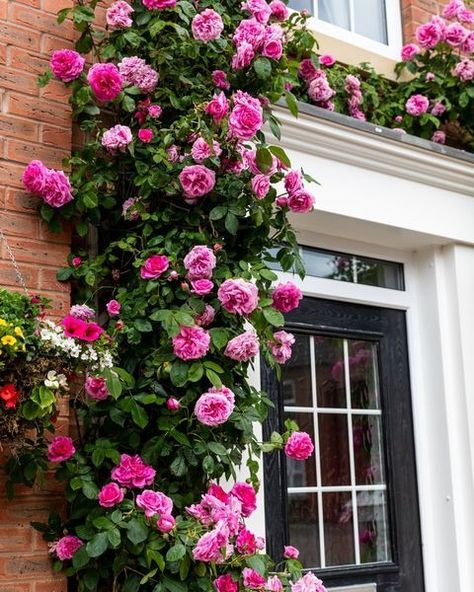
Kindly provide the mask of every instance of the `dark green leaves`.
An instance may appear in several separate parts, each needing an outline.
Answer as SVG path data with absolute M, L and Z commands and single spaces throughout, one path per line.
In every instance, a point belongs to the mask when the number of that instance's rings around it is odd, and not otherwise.
M 137 519 L 134 518 L 128 522 L 127 527 L 127 537 L 132 543 L 136 545 L 143 542 L 147 539 L 149 531 L 145 524 Z
M 264 57 L 258 57 L 253 63 L 253 68 L 259 78 L 263 79 L 267 79 L 271 75 L 272 71 L 272 67 L 271 63 L 269 59 Z

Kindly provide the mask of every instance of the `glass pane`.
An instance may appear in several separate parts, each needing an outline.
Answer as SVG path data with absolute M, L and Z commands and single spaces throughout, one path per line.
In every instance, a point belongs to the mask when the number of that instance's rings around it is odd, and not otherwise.
M 384 474 L 382 445 L 381 420 L 381 416 L 363 415 L 353 415 L 353 438 L 356 484 L 360 485 L 371 484 L 379 484 L 384 482 Z
M 323 486 L 351 485 L 348 445 L 347 414 L 319 414 L 318 418 L 319 422 L 319 451 L 321 467 L 321 477 Z
M 402 268 L 400 264 L 389 262 L 384 262 L 379 260 L 356 258 L 356 267 L 357 283 L 399 290 L 404 290 L 404 283 L 403 279 Z
M 299 334 L 295 334 L 295 343 L 292 349 L 292 357 L 283 368 L 282 388 L 283 394 L 283 402 L 285 406 L 295 406 L 312 407 L 311 377 L 310 354 L 310 336 Z
M 289 458 L 286 459 L 288 487 L 293 487 L 316 486 L 316 465 L 315 452 L 305 461 L 293 460 Z M 296 421 L 301 431 L 307 432 L 314 440 L 314 422 L 312 413 L 285 413 L 285 419 L 289 418 Z
M 385 492 L 381 491 L 359 492 L 357 496 L 359 536 L 361 563 L 385 562 L 391 560 L 389 527 Z
M 289 7 L 297 11 L 300 11 L 304 9 L 308 10 L 308 12 L 312 14 L 313 12 L 313 0 L 290 0 L 289 5 Z
M 326 566 L 333 566 L 351 564 L 355 563 L 354 543 L 352 502 L 351 493 L 345 492 L 336 492 L 332 493 L 323 493 L 323 500 L 324 529 Z
M 375 344 L 367 341 L 362 341 L 348 340 L 351 398 L 351 404 L 353 409 L 380 409 L 379 396 L 379 390 L 377 370 L 377 349 Z
M 356 3 L 356 10 L 354 10 L 355 32 L 369 38 L 382 43 L 387 44 L 387 32 L 385 6 L 385 0 L 362 0 Z
M 349 0 L 319 0 L 318 5 L 318 14 L 319 18 L 327 22 L 349 30 L 350 28 L 350 17 Z
M 321 252 L 304 248 L 304 262 L 307 275 L 330 279 L 353 282 L 351 257 L 327 252 Z
M 305 567 L 320 567 L 319 519 L 318 514 L 317 494 L 312 493 L 288 494 L 288 510 L 289 534 L 290 544 L 294 546 L 300 550 L 300 560 Z
M 344 374 L 344 365 L 343 340 L 338 338 L 314 336 L 316 364 L 317 402 L 319 407 L 342 408 L 346 407 L 346 398 Z

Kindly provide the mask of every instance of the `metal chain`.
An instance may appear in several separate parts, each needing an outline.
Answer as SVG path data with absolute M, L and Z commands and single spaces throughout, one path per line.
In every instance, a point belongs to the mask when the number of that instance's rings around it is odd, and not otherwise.
M 21 272 L 12 250 L 3 231 L 0 228 L 0 241 L 4 242 L 6 250 L 10 258 L 12 263 L 15 270 L 16 276 L 18 282 L 22 287 L 26 295 L 29 296 L 29 292 L 24 278 Z

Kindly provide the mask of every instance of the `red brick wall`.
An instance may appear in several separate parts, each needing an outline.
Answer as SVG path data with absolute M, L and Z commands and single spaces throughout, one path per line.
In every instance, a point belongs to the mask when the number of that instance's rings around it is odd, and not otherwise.
M 420 25 L 430 20 L 431 16 L 441 14 L 442 7 L 447 4 L 448 0 L 443 1 L 439 0 L 401 0 L 402 19 L 404 43 L 413 41 L 416 28 Z
M 41 159 L 50 167 L 61 168 L 62 158 L 68 154 L 71 141 L 70 111 L 67 102 L 67 93 L 62 84 L 55 82 L 40 90 L 36 84 L 37 75 L 45 71 L 50 53 L 54 49 L 71 46 L 72 30 L 70 23 L 56 25 L 55 12 L 68 4 L 63 0 L 0 0 L 0 227 L 6 235 L 31 293 L 40 293 L 52 299 L 54 315 L 62 315 L 69 305 L 69 289 L 55 280 L 56 269 L 64 264 L 69 251 L 69 233 L 51 234 L 40 220 L 37 211 L 40 200 L 27 194 L 22 190 L 21 177 L 24 166 L 32 159 Z M 30 521 L 44 521 L 51 510 L 58 510 L 63 503 L 57 483 L 52 478 L 48 479 L 43 489 L 32 492 L 26 488 L 18 491 L 19 497 L 11 502 L 5 501 L 3 476 L 0 477 L 0 592 L 65 592 L 67 586 L 63 577 L 52 573 L 46 547 L 39 534 L 31 528 Z M 0 286 L 17 286 L 15 274 L 4 245 L 0 244 Z M 59 428 L 61 433 L 67 433 L 67 421 L 64 411 Z

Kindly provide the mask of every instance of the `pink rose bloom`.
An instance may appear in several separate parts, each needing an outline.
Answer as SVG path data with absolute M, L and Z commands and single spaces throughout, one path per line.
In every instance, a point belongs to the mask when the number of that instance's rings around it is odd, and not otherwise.
M 270 180 L 268 176 L 262 174 L 258 174 L 252 178 L 251 182 L 251 186 L 253 194 L 259 199 L 264 199 L 266 196 L 270 188 Z
M 249 330 L 235 337 L 228 342 L 224 353 L 226 356 L 234 360 L 243 362 L 249 360 L 257 355 L 259 351 L 259 341 L 255 331 Z
M 431 21 L 425 24 L 421 25 L 416 29 L 415 36 L 418 43 L 421 47 L 426 49 L 430 49 L 436 46 L 439 42 L 443 40 L 443 31 L 436 22 Z
M 257 549 L 256 544 L 256 540 L 255 535 L 245 528 L 243 528 L 239 533 L 236 540 L 236 547 L 238 552 L 243 555 L 252 555 L 256 553 Z
M 58 171 L 49 169 L 47 173 L 45 181 L 45 185 L 41 195 L 44 202 L 54 208 L 58 208 L 70 202 L 74 199 L 72 194 L 71 185 L 68 176 L 62 171 Z
M 143 279 L 156 279 L 160 277 L 169 267 L 169 260 L 167 256 L 163 255 L 153 255 L 147 258 L 140 270 L 140 277 Z
M 194 142 L 191 149 L 191 156 L 196 162 L 201 163 L 206 159 L 212 156 L 219 156 L 222 152 L 220 145 L 217 141 L 213 141 L 212 148 L 207 141 L 203 138 L 199 136 Z
M 467 54 L 472 54 L 474 51 L 474 32 L 471 32 L 466 38 L 460 49 L 461 49 L 461 51 Z
M 215 426 L 220 425 L 226 422 L 233 411 L 234 407 L 222 393 L 218 392 L 208 392 L 201 395 L 196 402 L 194 410 L 194 413 L 199 421 L 205 425 L 210 426 Z
M 409 61 L 413 59 L 416 55 L 420 53 L 420 49 L 417 45 L 413 43 L 410 43 L 403 46 L 401 52 L 401 59 L 404 61 Z
M 283 364 L 287 362 L 291 357 L 292 353 L 292 346 L 295 342 L 295 339 L 293 335 L 283 330 L 273 333 L 273 339 L 268 342 L 268 346 L 272 354 L 275 359 L 279 364 Z
M 71 262 L 73 267 L 77 267 L 76 268 L 80 266 L 82 262 L 82 258 L 80 257 L 74 257 Z
M 213 530 L 201 536 L 192 552 L 194 560 L 205 562 L 219 562 L 223 559 L 222 548 L 227 546 L 228 542 L 228 533 L 227 529 L 224 525 L 220 525 Z
M 103 486 L 98 495 L 98 501 L 100 506 L 107 508 L 111 508 L 118 504 L 122 502 L 124 498 L 124 490 L 117 485 L 118 484 L 112 482 L 107 484 Z
M 309 83 L 309 82 L 318 77 L 318 73 L 322 71 L 317 69 L 310 58 L 304 58 L 300 63 L 298 71 L 299 76 Z
M 420 94 L 416 94 L 411 96 L 407 101 L 405 105 L 407 113 L 410 115 L 417 117 L 421 116 L 424 113 L 426 113 L 429 107 L 429 99 L 425 96 Z
M 219 38 L 224 28 L 224 25 L 221 17 L 217 12 L 212 9 L 206 9 L 199 13 L 193 18 L 191 27 L 194 39 L 204 42 L 208 42 Z
M 173 501 L 167 496 L 164 493 L 146 489 L 136 497 L 136 504 L 139 508 L 143 509 L 147 518 L 154 516 L 156 514 L 165 515 L 167 516 L 171 514 L 173 507 Z
M 299 302 L 303 297 L 302 291 L 292 282 L 286 282 L 288 283 L 278 285 L 272 293 L 272 306 L 277 310 L 283 313 L 287 313 L 299 306 Z
M 162 109 L 160 105 L 151 105 L 148 109 L 148 115 L 153 118 L 158 118 L 160 117 L 162 113 Z
M 180 409 L 181 407 L 180 401 L 173 397 L 171 397 L 167 399 L 166 404 L 167 409 L 171 411 L 176 411 Z
M 425 80 L 428 82 L 431 82 L 435 80 L 435 74 L 431 72 L 427 72 L 425 76 Z
M 464 9 L 464 4 L 462 0 L 450 0 L 444 7 L 442 12 L 442 16 L 447 19 L 450 20 L 456 17 L 458 10 Z
M 88 376 L 85 381 L 85 391 L 88 396 L 93 400 L 98 401 L 105 400 L 109 396 L 109 392 L 107 386 L 106 380 L 101 377 L 96 377 Z
M 48 175 L 48 170 L 40 160 L 33 160 L 28 164 L 23 173 L 22 177 L 22 181 L 26 190 L 31 193 L 38 195 L 42 194 L 45 188 Z
M 446 28 L 445 35 L 445 39 L 448 44 L 453 47 L 458 47 L 463 44 L 466 38 L 469 33 L 469 31 L 459 24 L 453 23 Z
M 474 11 L 464 8 L 460 8 L 457 12 L 457 16 L 458 20 L 462 23 L 469 24 L 473 24 L 474 22 Z
M 121 0 L 117 0 L 107 9 L 106 14 L 106 21 L 109 26 L 117 28 L 128 28 L 132 26 L 133 22 L 130 16 L 134 11 L 133 7 L 129 5 L 127 1 Z
M 446 110 L 446 107 L 440 100 L 433 105 L 431 112 L 434 116 L 439 116 L 443 114 Z
M 69 460 L 75 453 L 76 451 L 71 438 L 67 436 L 56 436 L 50 443 L 48 447 L 47 457 L 50 462 L 61 462 Z
M 315 200 L 313 195 L 305 190 L 299 190 L 294 193 L 290 194 L 288 198 L 288 206 L 290 210 L 295 213 L 306 213 L 311 211 L 314 207 Z
M 247 93 L 241 91 L 237 91 L 234 96 L 234 107 L 229 118 L 229 129 L 232 136 L 241 140 L 250 140 L 260 130 L 263 125 L 263 111 L 260 102 L 256 99 L 252 97 Z
M 283 554 L 284 558 L 289 559 L 298 559 L 299 555 L 299 551 L 296 547 L 289 545 L 288 546 L 284 546 L 284 552 Z
M 327 592 L 327 590 L 320 579 L 315 576 L 312 572 L 308 572 L 302 577 L 293 584 L 291 584 L 291 592 Z
M 234 484 L 234 485 L 230 493 L 241 502 L 242 506 L 242 514 L 245 518 L 249 516 L 257 509 L 257 499 L 255 490 L 252 485 L 245 482 L 238 482 Z
M 216 578 L 213 583 L 216 592 L 238 592 L 238 582 L 234 581 L 231 574 L 227 573 Z
M 460 78 L 461 81 L 466 82 L 474 79 L 474 61 L 469 59 L 464 59 L 458 63 L 454 69 L 454 75 Z
M 184 192 L 185 196 L 189 198 L 194 199 L 201 197 L 212 191 L 215 185 L 215 172 L 202 165 L 192 165 L 184 167 L 184 168 L 179 175 L 179 179 Z
M 246 2 L 242 3 L 241 8 L 250 12 L 253 16 L 259 23 L 266 24 L 271 16 L 272 11 L 270 7 L 265 0 L 246 0 Z
M 175 518 L 171 515 L 169 515 L 163 514 L 159 519 L 156 524 L 158 529 L 159 530 L 164 533 L 169 533 L 174 527 L 176 523 L 176 522 Z
M 174 163 L 178 161 L 180 157 L 179 156 L 179 152 L 180 148 L 174 144 L 167 149 L 168 160 L 172 163 Z
M 138 488 L 143 489 L 144 487 L 152 484 L 154 480 L 156 473 L 155 469 L 149 465 L 145 464 L 142 460 L 139 455 L 131 456 L 127 454 L 122 454 L 120 458 L 120 464 L 113 468 L 111 472 L 112 479 L 121 485 L 128 488 Z
M 124 82 L 137 87 L 144 93 L 151 93 L 156 87 L 159 80 L 159 74 L 141 58 L 137 56 L 124 57 L 118 65 L 120 74 Z
M 282 41 L 277 39 L 270 39 L 265 42 L 261 51 L 261 55 L 270 59 L 277 61 L 282 57 L 283 52 L 283 48 Z
M 79 338 L 85 341 L 89 342 L 93 342 L 97 340 L 101 336 L 104 331 L 97 323 L 93 322 L 88 322 L 84 328 L 83 334 Z
M 227 79 L 227 75 L 224 71 L 220 70 L 214 70 L 212 73 L 212 78 L 213 82 L 216 87 L 224 90 L 228 90 L 230 88 L 230 84 Z
M 314 446 L 310 437 L 306 432 L 293 432 L 286 442 L 284 449 L 285 454 L 291 459 L 304 461 L 310 457 L 314 450 Z
M 289 11 L 286 5 L 283 1 L 279 0 L 272 0 L 269 5 L 271 10 L 271 16 L 277 20 L 281 22 L 286 21 L 289 15 Z
M 260 589 L 264 587 L 266 581 L 264 577 L 260 575 L 257 571 L 251 568 L 246 567 L 242 571 L 244 587 L 256 590 Z
M 251 63 L 255 56 L 255 52 L 254 48 L 249 42 L 243 41 L 237 46 L 237 50 L 232 58 L 231 63 L 231 68 L 234 70 L 240 70 L 248 67 Z
M 223 385 L 219 386 L 221 387 L 211 387 L 207 392 L 221 395 L 225 397 L 233 407 L 235 402 L 235 396 L 232 390 L 227 387 Z M 218 487 L 217 485 L 213 485 L 214 488 Z
M 330 67 L 336 63 L 336 57 L 332 54 L 324 54 L 319 57 L 319 63 L 324 66 L 329 67 Z
M 432 141 L 439 144 L 445 144 L 446 138 L 446 133 L 440 130 L 438 130 L 433 133 L 431 140 Z
M 326 78 L 324 77 L 317 77 L 312 80 L 309 84 L 308 89 L 308 96 L 315 102 L 322 102 L 327 101 L 336 93 L 330 86 Z
M 113 299 L 111 299 L 106 305 L 106 307 L 107 311 L 110 316 L 115 316 L 119 314 L 121 309 L 121 305 L 120 304 L 117 300 Z
M 68 49 L 62 49 L 54 51 L 50 60 L 50 66 L 52 71 L 56 78 L 66 83 L 78 78 L 84 69 L 85 59 L 76 51 Z
M 205 327 L 209 326 L 213 321 L 215 316 L 215 312 L 214 308 L 210 305 L 206 304 L 204 311 L 199 315 L 195 319 L 196 324 L 200 326 Z
M 212 249 L 204 245 L 195 245 L 183 259 L 184 266 L 187 271 L 187 276 L 190 280 L 203 279 L 211 279 L 213 271 L 216 266 L 216 258 Z
M 229 279 L 224 281 L 219 288 L 218 293 L 218 298 L 223 308 L 228 312 L 232 314 L 247 315 L 253 312 L 258 307 L 258 288 L 252 283 L 239 278 L 237 279 Z
M 88 72 L 87 79 L 91 87 L 94 94 L 99 101 L 104 102 L 114 101 L 120 93 L 122 89 L 122 78 L 118 69 L 117 66 L 111 63 L 97 63 L 92 66 Z
M 149 10 L 160 10 L 171 9 L 176 6 L 176 0 L 142 0 L 143 5 Z
M 199 279 L 191 282 L 191 292 L 197 295 L 202 296 L 208 295 L 212 291 L 214 287 L 214 283 L 210 280 L 206 279 Z
M 266 27 L 262 24 L 258 22 L 254 17 L 250 19 L 245 19 L 240 22 L 234 33 L 233 38 L 234 45 L 238 46 L 244 42 L 250 44 L 256 52 L 260 48 L 264 40 L 266 32 Z
M 265 589 L 271 592 L 283 592 L 283 585 L 281 581 L 278 576 L 274 575 L 276 576 L 271 576 L 267 578 L 267 580 L 265 584 Z
M 212 100 L 208 103 L 204 111 L 214 119 L 215 123 L 219 123 L 226 115 L 228 113 L 229 107 L 228 101 L 223 91 L 219 94 L 214 96 Z
M 302 175 L 300 170 L 290 170 L 286 175 L 284 180 L 284 184 L 286 191 L 290 194 L 292 194 L 305 188 L 304 187 Z
M 138 131 L 138 138 L 144 143 L 150 143 L 153 138 L 153 130 L 148 128 L 143 128 Z
M 133 141 L 133 138 L 131 130 L 128 126 L 116 125 L 105 132 L 104 132 L 101 143 L 109 153 L 114 153 L 118 150 L 124 152 L 129 144 Z
M 199 359 L 203 357 L 208 353 L 210 346 L 210 335 L 206 330 L 198 326 L 190 327 L 182 326 L 178 334 L 172 340 L 174 354 L 179 358 L 185 361 Z
M 84 544 L 83 541 L 76 536 L 72 535 L 66 535 L 58 540 L 53 546 L 52 549 L 60 560 L 63 561 L 72 559 L 77 550 Z

